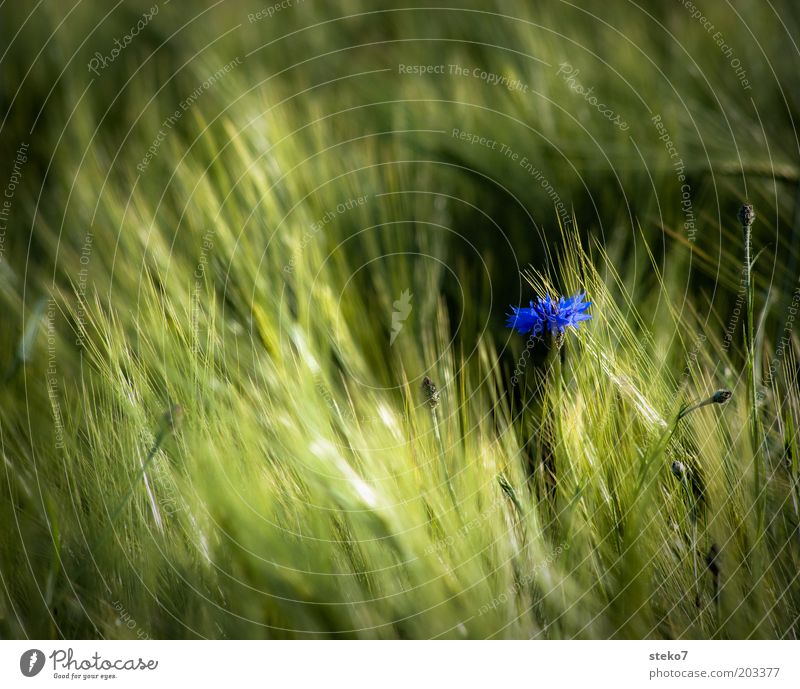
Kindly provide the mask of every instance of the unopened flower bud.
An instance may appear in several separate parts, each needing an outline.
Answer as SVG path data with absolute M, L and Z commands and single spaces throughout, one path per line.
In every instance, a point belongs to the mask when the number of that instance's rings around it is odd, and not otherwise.
M 748 228 L 753 225 L 755 218 L 755 214 L 753 206 L 749 204 L 743 204 L 738 213 L 738 218 L 741 224 L 744 228 Z
M 440 394 L 437 387 L 430 378 L 426 376 L 423 378 L 422 385 L 423 393 L 427 402 L 432 410 L 436 408 L 440 401 Z
M 680 480 L 684 480 L 686 473 L 686 466 L 681 462 L 676 460 L 671 463 L 671 470 L 674 476 Z
M 725 389 L 720 389 L 713 394 L 711 398 L 712 403 L 718 404 L 722 404 L 728 401 L 732 396 L 732 391 Z

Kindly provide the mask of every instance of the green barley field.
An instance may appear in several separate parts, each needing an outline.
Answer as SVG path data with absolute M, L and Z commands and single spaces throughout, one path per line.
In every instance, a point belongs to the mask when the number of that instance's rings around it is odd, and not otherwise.
M 0 638 L 796 639 L 800 631 L 800 389 L 798 383 L 800 280 L 799 8 L 794 2 L 580 1 L 438 3 L 202 0 L 0 2 L 0 454 Z M 537 300 L 582 295 L 591 319 L 567 324 L 569 304 Z

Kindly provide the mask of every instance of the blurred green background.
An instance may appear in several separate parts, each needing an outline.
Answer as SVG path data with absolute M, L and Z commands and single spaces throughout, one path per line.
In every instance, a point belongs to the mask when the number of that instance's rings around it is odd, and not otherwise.
M 469 2 L 447 3 L 149 0 L 6 2 L 0 5 L 0 185 L 7 195 L 0 199 L 0 368 L 5 367 L 0 429 L 9 487 L 2 514 L 10 534 L 0 551 L 6 594 L 0 598 L 3 635 L 119 635 L 119 601 L 156 636 L 337 633 L 382 636 L 520 636 L 689 635 L 772 636 L 796 632 L 796 600 L 777 607 L 786 588 L 796 591 L 796 562 L 776 531 L 768 538 L 769 586 L 739 596 L 750 604 L 729 624 L 697 620 L 691 602 L 674 613 L 671 594 L 692 587 L 688 573 L 670 561 L 654 574 L 627 556 L 619 514 L 631 493 L 623 472 L 643 455 L 653 431 L 624 400 L 630 380 L 665 418 L 688 377 L 696 394 L 741 383 L 742 234 L 735 214 L 745 199 L 754 205 L 758 358 L 768 402 L 781 406 L 766 371 L 790 317 L 798 276 L 800 6 L 795 2 L 561 2 Z M 532 625 L 493 618 L 461 630 L 457 623 L 520 574 L 504 557 L 518 545 L 499 507 L 490 524 L 498 549 L 457 582 L 452 570 L 472 556 L 456 552 L 445 566 L 422 540 L 402 542 L 395 553 L 357 551 L 408 527 L 397 513 L 375 519 L 364 493 L 342 495 L 321 480 L 309 487 L 293 453 L 375 482 L 428 456 L 438 463 L 436 444 L 418 448 L 412 402 L 422 376 L 430 373 L 463 404 L 447 420 L 455 465 L 470 457 L 475 516 L 494 503 L 499 470 L 513 478 L 525 438 L 504 436 L 505 400 L 521 395 L 507 381 L 525 343 L 503 328 L 509 304 L 527 303 L 534 293 L 520 273 L 533 266 L 564 292 L 590 285 L 607 308 L 597 350 L 628 361 L 606 379 L 623 391 L 596 393 L 609 418 L 591 417 L 592 391 L 579 389 L 572 419 L 586 420 L 587 454 L 619 461 L 593 486 L 604 518 L 566 529 L 574 557 L 592 560 L 573 582 L 574 561 L 548 580 L 565 606 L 533 602 Z M 187 435 L 159 447 L 155 493 L 180 496 L 179 530 L 149 541 L 148 492 L 138 485 L 134 509 L 124 504 L 115 542 L 87 547 L 86 534 L 104 534 L 116 502 L 172 403 L 186 407 Z M 349 448 L 348 465 L 336 465 L 316 436 L 349 443 L 339 426 L 359 418 L 383 418 L 385 436 L 406 438 L 400 455 Z M 707 472 L 723 447 L 733 475 L 752 455 L 708 421 L 676 453 L 696 452 Z M 735 536 L 738 577 L 747 580 L 750 548 L 764 533 L 746 530 L 747 504 L 735 503 L 721 520 Z M 389 340 L 396 300 L 407 289 L 414 295 L 413 310 L 395 350 Z M 451 520 L 444 491 L 407 518 L 430 529 L 438 508 Z M 530 562 L 540 562 L 560 542 L 532 525 Z M 670 582 L 652 610 L 627 616 L 659 575 Z M 403 596 L 414 577 L 442 585 L 418 597 L 427 614 L 410 622 L 416 599 Z M 420 487 L 399 480 L 385 500 L 401 511 Z M 574 231 L 600 278 L 577 258 L 557 260 Z M 426 552 L 419 569 L 393 576 L 406 547 Z M 298 523 L 290 538 L 269 531 L 254 504 L 264 506 L 276 524 Z M 778 528 L 797 533 L 790 501 L 780 496 Z M 220 613 L 236 598 L 259 627 Z M 591 623 L 571 603 L 590 588 Z M 225 491 L 227 462 L 247 505 Z M 776 467 L 791 442 L 773 428 Z M 262 586 L 284 596 L 284 608 L 255 595 Z M 748 426 L 740 386 L 738 416 L 727 424 Z M 345 581 L 299 575 L 328 569 Z M 635 426 L 630 445 L 617 452 L 615 443 Z M 348 606 L 366 591 L 375 607 Z M 606 610 L 627 589 L 626 607 Z M 261 570 L 270 557 L 285 568 Z M 672 542 L 648 531 L 648 543 Z
M 36 225 L 64 226 L 60 241 L 79 245 L 83 238 L 64 217 L 83 220 L 80 194 L 63 197 L 88 164 L 133 182 L 140 162 L 168 115 L 210 75 L 238 56 L 243 61 L 170 129 L 160 154 L 139 183 L 163 192 L 162 177 L 183 154 L 213 157 L 202 128 L 221 136 L 228 118 L 254 128 L 267 146 L 320 145 L 324 150 L 290 176 L 299 177 L 314 168 L 356 176 L 343 162 L 351 158 L 386 161 L 386 166 L 365 172 L 373 193 L 401 178 L 404 190 L 415 186 L 444 191 L 481 209 L 454 201 L 440 211 L 462 238 L 445 237 L 449 257 L 475 272 L 479 253 L 488 261 L 500 304 L 518 298 L 517 265 L 542 264 L 559 217 L 575 217 L 583 231 L 616 251 L 626 274 L 648 290 L 649 263 L 638 249 L 643 238 L 663 267 L 667 257 L 692 264 L 691 287 L 705 290 L 710 307 L 723 308 L 738 279 L 736 208 L 744 197 L 758 208 L 757 245 L 763 247 L 761 287 L 781 300 L 796 280 L 798 143 L 796 128 L 798 53 L 794 44 L 799 14 L 795 3 L 764 3 L 618 2 L 457 3 L 432 9 L 405 3 L 326 3 L 162 2 L 155 17 L 96 75 L 86 67 L 94 56 L 107 59 L 154 3 L 125 1 L 118 3 L 7 3 L 3 6 L 2 155 L 8 169 L 20 141 L 31 142 L 30 158 L 6 243 L 8 264 L 29 260 L 46 271 L 54 259 Z M 495 150 L 451 136 L 453 128 L 496 142 Z M 281 143 L 270 137 L 269 116 L 280 120 L 291 137 Z M 440 65 L 444 73 L 400 74 L 405 65 Z M 624 132 L 581 93 L 588 91 L 628 128 Z M 684 191 L 673 164 L 682 161 L 690 208 L 681 207 Z M 266 168 L 276 154 L 266 147 L 259 163 Z M 666 131 L 678 155 L 672 159 L 662 132 Z M 470 301 L 485 297 L 479 278 Z M 536 167 L 533 173 L 518 164 L 524 157 Z M 506 78 L 513 88 L 490 80 Z M 504 144 L 517 158 L 500 153 Z M 653 124 L 659 115 L 665 131 Z

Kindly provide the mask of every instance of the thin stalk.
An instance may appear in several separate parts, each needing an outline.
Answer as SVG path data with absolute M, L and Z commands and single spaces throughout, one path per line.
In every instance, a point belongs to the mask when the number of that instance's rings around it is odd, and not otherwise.
M 791 410 L 787 409 L 785 413 L 786 425 L 786 432 L 785 436 L 788 440 L 791 460 L 788 468 L 789 476 L 790 493 L 796 524 L 794 531 L 800 545 L 800 502 L 798 498 L 800 495 L 800 473 L 799 469 L 800 459 L 798 456 L 798 445 L 793 416 Z
M 437 412 L 435 408 L 431 408 L 431 413 L 435 436 L 438 444 L 441 469 L 445 483 L 455 511 L 459 521 L 463 524 L 463 520 L 459 506 L 452 484 L 447 466 L 444 447 L 440 432 Z
M 139 481 L 146 477 L 146 472 L 168 434 L 167 430 L 162 428 L 158 433 L 152 446 L 150 449 L 146 459 L 140 464 L 140 469 L 134 477 L 129 486 L 128 490 L 120 500 L 111 516 L 109 526 L 113 524 L 132 496 Z
M 714 392 L 710 397 L 681 407 L 670 425 L 660 435 L 652 448 L 645 456 L 641 464 L 639 478 L 634 498 L 638 500 L 641 491 L 648 476 L 650 467 L 663 455 L 678 427 L 681 420 L 694 411 L 711 404 L 725 404 L 732 396 L 730 390 L 721 389 Z
M 108 522 L 97 543 L 102 543 L 113 528 L 115 522 L 133 495 L 138 484 L 144 477 L 146 482 L 146 473 L 164 441 L 174 430 L 182 414 L 181 406 L 175 405 L 165 413 L 154 441 L 145 460 L 140 463 L 140 468 L 134 476 L 126 492 L 120 500 L 112 513 Z
M 548 351 L 544 366 L 544 371 L 542 393 L 543 402 L 541 406 L 539 453 L 543 468 L 546 493 L 550 499 L 554 500 L 557 490 L 557 469 L 555 461 L 554 440 L 557 436 L 557 429 L 555 425 L 559 416 L 556 406 L 561 392 L 561 368 L 560 349 L 563 341 L 558 334 L 550 332 L 546 336 Z M 550 388 L 551 394 L 547 395 Z
M 695 607 L 699 611 L 701 604 L 701 592 L 697 558 L 698 530 L 698 501 L 691 486 L 690 475 L 690 470 L 681 462 L 676 460 L 672 463 L 671 470 L 674 476 L 678 479 L 682 489 L 686 497 L 686 504 L 688 511 L 688 517 L 691 522 L 691 541 L 690 545 L 691 551 L 693 574 L 693 586 L 695 594 Z
M 430 378 L 426 376 L 423 380 L 422 385 L 423 392 L 429 405 L 434 433 L 436 439 L 439 452 L 440 464 L 442 475 L 455 510 L 460 520 L 461 517 L 455 493 L 450 478 L 446 462 L 445 450 L 440 431 L 437 410 L 440 400 L 440 394 L 437 387 Z
M 446 463 L 444 447 L 439 428 L 438 418 L 436 409 L 431 409 L 431 415 L 434 432 L 436 439 L 439 452 L 440 463 L 443 477 L 452 495 L 452 488 L 450 483 L 449 474 Z
M 745 334 L 747 394 L 749 410 L 751 442 L 753 450 L 755 499 L 757 516 L 757 527 L 759 539 L 764 527 L 766 499 L 766 488 L 762 469 L 761 436 L 757 407 L 757 386 L 755 360 L 754 301 L 754 291 L 752 277 L 752 226 L 756 216 L 751 205 L 743 205 L 738 215 L 743 228 L 744 248 L 744 273 L 746 300 L 746 321 Z
M 648 477 L 650 468 L 664 453 L 670 441 L 677 429 L 678 423 L 681 417 L 677 415 L 672 423 L 664 430 L 658 438 L 650 451 L 644 456 L 640 465 L 639 477 L 634 495 L 634 502 L 638 501 L 641 492 Z
M 693 411 L 712 404 L 723 404 L 731 398 L 732 394 L 729 390 L 724 389 L 720 389 L 708 398 L 695 402 L 685 406 L 679 411 L 678 420 L 683 418 Z
M 688 503 L 690 506 L 690 517 L 692 524 L 692 537 L 691 542 L 693 569 L 696 608 L 699 608 L 701 599 L 700 588 L 700 584 L 698 572 L 697 553 L 697 522 L 698 518 L 697 509 L 697 501 L 689 484 L 685 471 L 682 480 L 682 484 L 687 496 Z
M 163 522 L 152 487 L 151 486 L 147 473 L 143 473 L 142 477 L 144 484 L 144 486 L 148 496 L 155 524 L 162 533 L 163 531 Z M 144 470 L 144 463 L 140 458 L 140 463 L 143 470 Z
M 712 577 L 713 598 L 715 618 L 715 629 L 718 630 L 720 625 L 720 607 L 719 603 L 720 585 L 720 567 L 718 561 L 718 549 L 715 543 L 712 543 L 706 556 L 705 561 L 707 567 Z
M 698 571 L 697 556 L 697 521 L 696 516 L 692 519 L 692 549 L 693 569 L 695 593 L 695 598 L 696 608 L 699 610 L 701 603 L 700 583 Z M 693 504 L 692 511 L 696 510 Z

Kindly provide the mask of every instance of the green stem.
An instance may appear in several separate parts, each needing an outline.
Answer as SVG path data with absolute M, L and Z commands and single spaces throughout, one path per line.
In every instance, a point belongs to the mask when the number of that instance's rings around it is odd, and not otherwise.
M 108 523 L 98 539 L 97 544 L 101 544 L 112 530 L 115 522 L 133 495 L 138 483 L 144 478 L 149 467 L 167 436 L 174 431 L 182 416 L 182 408 L 178 405 L 174 405 L 163 416 L 153 444 L 150 449 L 146 458 L 132 479 L 126 492 L 120 500 L 111 515 Z
M 688 503 L 690 510 L 690 518 L 692 522 L 692 538 L 691 542 L 693 569 L 694 584 L 696 607 L 699 608 L 700 604 L 700 586 L 698 573 L 697 556 L 697 521 L 698 517 L 697 508 L 697 502 L 685 473 L 681 480 L 682 485 L 686 494 Z
M 662 457 L 669 443 L 677 429 L 678 423 L 681 417 L 678 415 L 673 421 L 671 425 L 664 429 L 652 448 L 644 457 L 641 463 L 639 477 L 634 495 L 634 502 L 638 501 L 641 492 L 644 486 L 650 472 L 650 468 Z
M 452 502 L 456 512 L 460 518 L 460 513 L 457 500 L 453 489 L 447 467 L 443 442 L 440 433 L 437 413 L 435 408 L 431 408 L 431 412 L 433 427 L 439 450 L 440 461 L 443 477 L 449 493 Z
M 167 434 L 167 430 L 162 428 L 159 432 L 145 460 L 131 482 L 127 491 L 118 503 L 110 518 L 109 527 L 113 526 L 114 523 L 132 496 L 137 484 L 141 481 L 164 440 Z
M 747 307 L 745 337 L 746 357 L 747 391 L 749 408 L 751 441 L 753 452 L 754 474 L 754 486 L 757 520 L 757 527 L 759 538 L 764 528 L 766 493 L 762 468 L 761 437 L 757 406 L 757 387 L 755 362 L 754 301 L 754 293 L 752 279 L 751 241 L 752 233 L 752 225 L 745 223 L 743 227 L 744 237 L 744 273 Z
M 543 464 L 544 472 L 545 489 L 550 498 L 554 498 L 557 491 L 557 468 L 555 462 L 554 448 L 558 430 L 556 426 L 559 418 L 557 406 L 562 388 L 560 349 L 561 343 L 556 335 L 550 332 L 547 336 L 548 352 L 544 367 L 544 383 L 542 391 L 543 402 L 541 411 L 540 428 L 540 460 Z

